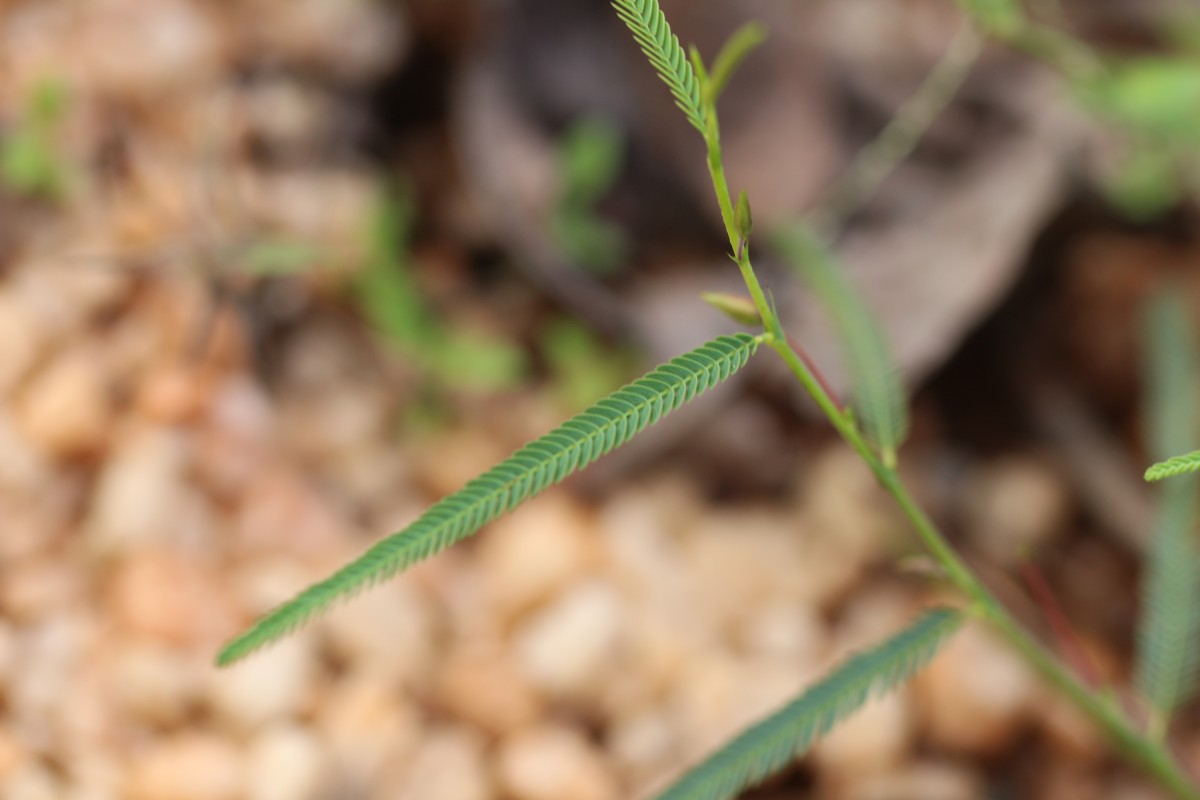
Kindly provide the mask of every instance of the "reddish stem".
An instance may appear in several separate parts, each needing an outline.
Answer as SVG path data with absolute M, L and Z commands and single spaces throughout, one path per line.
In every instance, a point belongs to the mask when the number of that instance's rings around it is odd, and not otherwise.
M 799 344 L 789 335 L 786 340 L 830 399 L 837 407 L 839 411 L 844 411 L 846 407 L 840 397 L 833 389 L 815 362 L 803 347 Z
M 1022 577 L 1034 601 L 1041 610 L 1059 650 L 1066 662 L 1071 665 L 1085 684 L 1094 689 L 1101 685 L 1099 674 L 1082 641 L 1040 570 L 1030 561 L 1025 561 L 1020 568 Z

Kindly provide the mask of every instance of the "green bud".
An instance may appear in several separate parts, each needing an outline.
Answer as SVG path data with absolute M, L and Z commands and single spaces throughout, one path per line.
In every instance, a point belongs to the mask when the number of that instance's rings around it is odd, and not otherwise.
M 748 297 L 723 293 L 707 292 L 701 295 L 701 299 L 733 320 L 741 324 L 753 327 L 760 327 L 762 323 L 761 318 L 754 304 Z
M 744 241 L 748 241 L 753 225 L 751 210 L 746 192 L 743 190 L 739 194 L 734 214 L 734 223 L 737 234 Z

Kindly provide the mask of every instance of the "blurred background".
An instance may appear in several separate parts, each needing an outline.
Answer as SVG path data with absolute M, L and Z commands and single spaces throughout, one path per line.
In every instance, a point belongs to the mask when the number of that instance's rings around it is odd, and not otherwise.
M 301 633 L 226 672 L 211 666 L 217 647 L 256 616 L 331 571 L 524 443 L 659 362 L 736 327 L 698 300 L 702 291 L 738 291 L 698 140 L 604 0 L 0 0 L 0 796 L 13 800 L 611 800 L 644 797 L 740 728 L 791 697 L 841 655 L 885 638 L 941 593 L 897 512 L 765 353 L 731 383 L 464 544 L 357 598 Z M 755 207 L 755 260 L 793 335 L 840 387 L 837 353 L 812 302 L 766 244 L 773 225 L 816 219 L 888 332 L 913 398 L 914 431 L 901 467 L 928 509 L 1016 614 L 1096 685 L 1129 685 L 1139 579 L 1155 499 L 1139 478 L 1146 463 L 1143 316 L 1148 298 L 1165 290 L 1194 308 L 1200 267 L 1194 198 L 1200 125 L 1200 12 L 1186 0 L 1029 1 L 1027 12 L 1046 38 L 1005 44 L 977 34 L 950 0 L 663 0 L 674 30 L 709 58 L 741 22 L 761 19 L 771 36 L 736 76 L 720 109 L 730 180 Z M 869 707 L 753 798 L 874 800 L 1149 799 L 1159 796 L 985 630 L 967 629 L 913 685 Z M 1200 769 L 1200 720 L 1189 714 L 1172 731 L 1180 759 Z M 1137 64 L 1109 74 L 1096 65 L 1117 56 Z

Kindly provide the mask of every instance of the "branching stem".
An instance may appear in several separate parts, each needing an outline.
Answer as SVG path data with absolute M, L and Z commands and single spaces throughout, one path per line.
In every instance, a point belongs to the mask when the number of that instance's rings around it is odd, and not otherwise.
M 1106 696 L 1095 694 L 1030 635 L 1002 605 L 968 567 L 910 494 L 894 465 L 885 462 L 867 442 L 852 419 L 789 341 L 781 322 L 753 270 L 748 243 L 741 238 L 735 225 L 733 206 L 723 164 L 716 108 L 706 108 L 706 139 L 709 169 L 734 259 L 764 325 L 765 341 L 781 358 L 846 443 L 863 459 L 884 489 L 893 498 L 931 555 L 936 559 L 950 582 L 967 598 L 975 613 L 1022 655 L 1032 668 L 1105 732 L 1128 759 L 1142 767 L 1179 800 L 1200 800 L 1200 792 L 1160 742 L 1136 729 L 1116 703 Z

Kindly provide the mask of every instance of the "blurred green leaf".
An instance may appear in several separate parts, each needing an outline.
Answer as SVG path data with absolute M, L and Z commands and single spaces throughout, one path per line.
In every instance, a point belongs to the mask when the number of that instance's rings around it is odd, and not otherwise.
M 564 137 L 559 148 L 560 192 L 564 200 L 591 203 L 603 196 L 613 186 L 624 157 L 624 143 L 618 128 L 602 118 L 587 117 L 571 125 Z
M 572 208 L 561 209 L 552 221 L 552 234 L 563 251 L 572 262 L 583 266 L 596 273 L 605 274 L 614 272 L 626 262 L 629 251 L 629 244 L 626 235 L 618 226 L 597 217 L 590 211 Z
M 1108 200 L 1128 218 L 1138 221 L 1148 221 L 1169 210 L 1180 202 L 1185 192 L 1176 156 L 1167 148 L 1147 145 L 1133 145 L 1128 153 L 1117 164 L 1104 183 L 1103 189 Z
M 957 0 L 958 4 L 984 32 L 1003 38 L 1013 36 L 1023 28 L 1025 23 L 1025 14 L 1018 0 Z
M 429 314 L 411 272 L 409 235 L 415 218 L 415 205 L 408 190 L 402 188 L 382 195 L 372 209 L 368 225 L 365 265 L 356 277 L 354 288 L 360 306 L 369 324 L 379 333 L 394 343 L 415 350 L 430 346 L 440 335 L 435 322 Z
M 1085 81 L 1077 87 L 1082 98 L 1095 112 L 1124 126 L 1131 131 L 1158 141 L 1200 142 L 1200 62 L 1187 59 L 1154 57 L 1129 60 L 1112 68 L 1100 76 Z
M 515 345 L 503 339 L 473 331 L 452 331 L 434 347 L 424 359 L 427 369 L 447 384 L 458 388 L 487 391 L 511 388 L 521 383 L 527 370 L 527 360 L 523 351 Z
M 725 293 L 707 292 L 701 295 L 702 300 L 734 321 L 740 324 L 752 327 L 761 327 L 763 323 L 758 311 L 751 299 L 744 295 L 734 295 Z
M 1200 666 L 1200 558 L 1195 535 L 1200 476 L 1191 474 L 1173 479 L 1160 488 L 1156 523 L 1143 584 L 1136 665 L 1136 684 L 1151 708 L 1153 733 L 1161 739 L 1175 709 L 1195 692 Z M 1147 395 L 1147 447 L 1153 458 L 1162 460 L 1178 450 L 1194 447 L 1200 440 L 1200 372 L 1200 358 L 1186 305 L 1177 290 L 1164 290 L 1147 305 L 1144 330 Z
M 502 338 L 474 331 L 449 329 L 431 311 L 415 279 L 410 249 L 410 237 L 416 214 L 414 201 L 409 190 L 401 188 L 383 196 L 374 208 L 369 222 L 366 261 L 355 282 L 356 296 L 365 317 L 374 329 L 416 361 L 425 374 L 450 387 L 485 391 L 511 387 L 521 380 L 526 370 L 526 357 L 520 348 Z
M 240 264 L 248 274 L 259 276 L 287 275 L 301 273 L 311 269 L 320 259 L 322 254 L 319 248 L 301 241 L 280 237 L 264 237 L 254 241 L 240 254 Z
M 574 413 L 590 405 L 596 397 L 607 395 L 628 381 L 633 371 L 631 360 L 623 355 L 608 348 L 584 326 L 572 320 L 560 319 L 546 325 L 540 337 L 540 348 L 553 377 L 555 393 L 562 404 L 569 412 Z
M 844 362 L 851 379 L 853 409 L 866 439 L 878 449 L 885 464 L 894 465 L 897 450 L 906 438 L 909 426 L 907 400 L 900 375 L 883 332 L 874 316 L 842 272 L 828 248 L 806 227 L 796 224 L 780 231 L 772 238 L 775 246 L 791 266 L 798 271 L 829 314 L 840 338 Z
M 563 138 L 559 152 L 559 198 L 551 223 L 551 235 L 570 260 L 592 271 L 606 273 L 615 270 L 626 260 L 629 250 L 627 237 L 619 227 L 597 215 L 594 205 L 610 191 L 617 179 L 624 156 L 624 144 L 618 129 L 607 121 L 596 118 L 585 118 L 572 126 Z
M 50 200 L 59 200 L 65 195 L 68 182 L 67 168 L 57 140 L 63 117 L 69 104 L 69 97 L 65 84 L 55 79 L 45 79 L 37 84 L 25 102 L 21 117 L 0 139 L 0 182 L 18 194 Z

